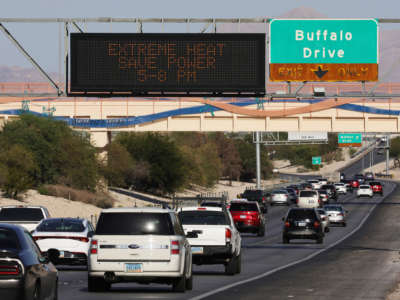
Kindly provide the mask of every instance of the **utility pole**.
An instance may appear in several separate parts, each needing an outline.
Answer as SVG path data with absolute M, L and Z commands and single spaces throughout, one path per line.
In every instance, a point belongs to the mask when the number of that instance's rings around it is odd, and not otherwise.
M 386 143 L 386 175 L 390 174 L 389 173 L 389 156 L 390 140 L 390 136 L 388 133 Z
M 256 188 L 259 189 L 261 188 L 261 168 L 260 151 L 260 142 L 261 144 L 260 137 L 260 133 L 258 130 L 256 133 L 256 172 Z

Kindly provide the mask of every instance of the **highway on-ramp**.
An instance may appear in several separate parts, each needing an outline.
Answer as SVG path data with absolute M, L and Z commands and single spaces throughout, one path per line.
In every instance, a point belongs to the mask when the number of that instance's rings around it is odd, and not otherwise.
M 339 202 L 344 204 L 348 212 L 347 227 L 333 227 L 326 236 L 322 245 L 317 244 L 313 241 L 294 241 L 287 245 L 282 244 L 282 230 L 283 224 L 282 219 L 288 208 L 284 207 L 271 207 L 267 215 L 266 237 L 258 237 L 251 235 L 243 235 L 242 271 L 241 275 L 229 276 L 225 275 L 223 266 L 194 266 L 194 289 L 183 294 L 173 293 L 170 286 L 157 284 L 143 285 L 128 283 L 114 284 L 110 292 L 102 293 L 88 293 L 87 288 L 87 272 L 84 268 L 59 266 L 59 298 L 69 300 L 80 299 L 195 299 L 228 297 L 236 299 L 249 299 L 256 295 L 253 290 L 246 288 L 251 284 L 262 282 L 262 287 L 269 277 L 291 266 L 310 264 L 313 269 L 321 267 L 310 263 L 317 260 L 320 255 L 329 250 L 336 247 L 347 237 L 352 238 L 352 234 L 358 230 L 378 204 L 395 189 L 396 184 L 388 182 L 385 185 L 385 197 L 376 196 L 372 199 L 358 200 L 355 195 L 350 193 L 339 198 Z M 304 278 L 304 274 L 297 273 L 293 280 Z

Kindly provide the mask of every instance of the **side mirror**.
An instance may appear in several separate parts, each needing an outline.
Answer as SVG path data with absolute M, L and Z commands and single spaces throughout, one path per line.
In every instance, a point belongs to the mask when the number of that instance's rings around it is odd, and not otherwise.
M 187 238 L 198 238 L 198 234 L 195 232 L 188 232 L 186 235 Z

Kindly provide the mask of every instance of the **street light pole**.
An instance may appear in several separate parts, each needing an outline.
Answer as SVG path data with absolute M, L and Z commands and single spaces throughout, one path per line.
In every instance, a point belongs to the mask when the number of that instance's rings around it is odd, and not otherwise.
M 258 130 L 256 133 L 256 188 L 259 189 L 261 188 L 261 169 L 260 150 L 260 133 Z
M 390 140 L 390 136 L 388 133 L 386 143 L 386 175 L 390 174 L 389 173 L 389 156 Z

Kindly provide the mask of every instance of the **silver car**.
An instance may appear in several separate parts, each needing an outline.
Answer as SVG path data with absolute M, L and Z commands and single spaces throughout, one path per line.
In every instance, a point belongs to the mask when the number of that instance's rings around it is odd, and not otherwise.
M 289 193 L 285 190 L 275 190 L 277 191 L 273 191 L 271 195 L 271 206 L 276 205 L 285 205 L 289 206 L 290 205 L 289 198 Z
M 330 205 L 326 205 L 323 207 L 327 214 L 330 222 L 332 224 L 338 224 L 343 226 L 344 228 L 346 225 L 346 215 L 347 211 L 345 210 L 344 209 L 342 205 L 336 204 L 328 204 Z
M 328 215 L 324 209 L 322 208 L 318 208 L 316 209 L 321 219 L 322 226 L 325 233 L 329 232 L 329 229 L 330 223 Z

